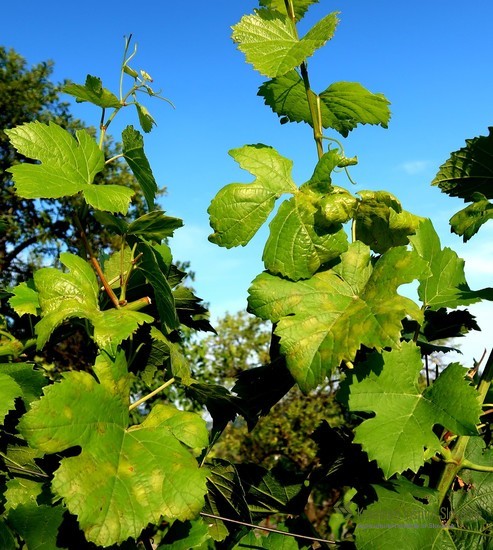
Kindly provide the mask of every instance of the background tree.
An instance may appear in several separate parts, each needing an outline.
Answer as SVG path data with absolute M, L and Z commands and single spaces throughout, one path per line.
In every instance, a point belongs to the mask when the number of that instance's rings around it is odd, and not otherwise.
M 6 287 L 28 279 L 34 268 L 47 259 L 57 257 L 63 244 L 63 248 L 75 253 L 80 248 L 80 241 L 68 222 L 75 208 L 87 230 L 88 237 L 95 251 L 101 253 L 118 245 L 117 239 L 102 227 L 95 218 L 88 215 L 77 196 L 56 200 L 44 199 L 38 202 L 21 198 L 15 194 L 11 174 L 5 171 L 10 165 L 27 160 L 15 152 L 3 130 L 36 120 L 45 123 L 52 121 L 66 129 L 73 130 L 84 128 L 94 134 L 94 129 L 88 128 L 70 113 L 70 104 L 60 99 L 63 84 L 54 84 L 50 78 L 53 72 L 53 62 L 48 61 L 29 67 L 27 61 L 17 52 L 0 47 L 0 287 Z M 137 193 L 128 216 L 136 217 L 144 213 L 142 195 L 134 177 L 124 162 L 113 162 L 106 165 L 105 170 L 98 175 L 94 183 L 111 183 L 129 186 Z M 108 159 L 119 153 L 119 146 L 110 137 L 107 141 L 105 153 Z M 162 187 L 160 194 L 165 193 Z

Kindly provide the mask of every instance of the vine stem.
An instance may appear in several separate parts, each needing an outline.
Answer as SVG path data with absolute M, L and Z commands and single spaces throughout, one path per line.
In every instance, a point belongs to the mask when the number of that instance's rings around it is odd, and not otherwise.
M 90 261 L 99 277 L 104 288 L 110 299 L 116 308 L 120 308 L 119 301 L 114 292 L 108 283 L 99 263 L 95 256 L 89 243 L 86 234 L 77 215 L 74 219 L 85 248 L 89 257 Z
M 492 472 L 493 468 L 486 466 L 475 464 L 464 458 L 466 449 L 471 436 L 459 436 L 457 440 L 456 444 L 447 456 L 446 465 L 443 471 L 437 487 L 439 494 L 439 502 L 441 506 L 455 478 L 461 469 L 465 468 L 480 471 L 485 471 Z M 484 402 L 487 393 L 493 379 L 493 349 L 489 356 L 482 374 L 480 382 L 478 386 L 478 391 L 481 401 Z
M 304 85 L 312 121 L 313 135 L 316 144 L 318 159 L 320 160 L 324 153 L 323 148 L 323 131 L 321 111 L 320 101 L 320 97 L 311 90 L 307 66 L 306 62 L 304 60 L 300 66 L 301 75 Z M 296 18 L 292 0 L 284 0 L 285 5 L 288 16 L 292 21 L 296 36 L 298 39 L 298 34 L 296 26 Z
M 171 378 L 171 379 L 167 381 L 158 388 L 145 396 L 136 401 L 129 406 L 129 411 L 130 411 L 142 404 L 151 398 L 155 395 L 160 392 L 173 383 L 174 383 L 175 379 L 176 378 Z

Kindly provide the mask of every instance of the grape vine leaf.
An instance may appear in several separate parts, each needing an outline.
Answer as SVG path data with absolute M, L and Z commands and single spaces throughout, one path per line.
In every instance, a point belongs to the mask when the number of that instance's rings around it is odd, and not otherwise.
M 23 282 L 12 289 L 13 296 L 9 300 L 10 305 L 19 316 L 22 316 L 26 314 L 37 315 L 39 307 L 39 303 L 38 294 L 34 287 L 32 279 L 28 282 Z
M 375 413 L 374 417 L 366 420 L 356 428 L 354 441 L 361 444 L 371 460 L 376 460 L 386 478 L 409 469 L 416 473 L 425 462 L 425 449 L 433 453 L 441 451 L 441 443 L 432 428 L 437 424 L 457 435 L 476 435 L 481 409 L 477 391 L 464 378 L 467 371 L 457 363 L 449 364 L 432 385 L 424 390 L 419 386 L 419 374 L 423 367 L 419 348 L 412 342 L 404 342 L 400 348 L 373 355 L 344 382 L 342 393 L 349 391 L 348 404 L 351 410 Z
M 270 223 L 270 233 L 265 245 L 262 258 L 267 269 L 274 274 L 280 274 L 293 280 L 305 279 L 311 277 L 322 264 L 336 258 L 348 248 L 347 235 L 340 224 L 328 226 L 324 229 L 315 226 L 315 220 L 318 210 L 308 195 L 299 191 L 294 197 L 282 203 L 276 215 Z
M 154 119 L 146 107 L 139 103 L 136 103 L 136 108 L 139 120 L 140 125 L 143 131 L 147 133 L 151 132 L 153 126 L 157 124 Z
M 264 98 L 264 102 L 280 117 L 285 117 L 292 122 L 305 122 L 313 127 L 313 123 L 308 100 L 320 102 L 321 121 L 324 128 L 332 128 L 345 137 L 359 124 L 365 124 L 380 125 L 387 129 L 391 114 L 389 108 L 390 103 L 383 94 L 372 93 L 357 82 L 338 82 L 334 83 L 317 96 L 311 89 L 307 92 L 302 78 L 297 71 L 293 70 L 283 75 L 270 80 L 260 86 L 258 95 Z
M 231 550 L 237 550 L 252 549 L 259 550 L 263 549 L 268 550 L 299 550 L 299 546 L 294 537 L 285 535 L 278 533 L 270 533 L 267 535 L 257 535 L 254 530 L 249 530 L 246 535 L 245 534 Z M 282 530 L 283 526 L 282 524 L 277 526 L 278 529 Z
M 466 202 L 473 203 L 453 216 L 450 221 L 452 231 L 461 236 L 465 242 L 472 237 L 486 221 L 492 218 L 491 210 L 493 206 L 488 200 L 493 198 L 492 186 L 493 180 L 493 127 L 490 127 L 488 136 L 481 136 L 466 140 L 466 146 L 452 153 L 448 160 L 440 166 L 438 173 L 432 181 L 432 185 L 437 185 L 442 191 L 450 196 L 462 198 Z
M 293 4 L 294 12 L 297 21 L 303 18 L 306 12 L 311 5 L 318 3 L 319 0 L 297 0 Z M 278 11 L 281 13 L 286 14 L 286 5 L 284 0 L 260 0 L 259 5 L 264 8 Z
M 247 184 L 230 184 L 221 189 L 212 201 L 209 207 L 210 223 L 215 232 L 208 237 L 211 242 L 229 248 L 240 245 L 245 246 L 265 221 L 273 209 L 276 200 L 284 193 L 293 193 L 297 191 L 297 187 L 291 178 L 292 162 L 283 157 L 274 149 L 264 145 L 259 144 L 245 146 L 228 152 L 239 164 L 241 168 L 247 170 L 255 176 L 254 182 Z
M 280 338 L 281 351 L 286 358 L 288 368 L 303 391 L 308 391 L 322 382 L 327 375 L 343 361 L 352 361 L 357 351 L 362 345 L 379 350 L 386 347 L 400 347 L 401 320 L 406 316 L 422 321 L 422 312 L 413 301 L 396 293 L 398 287 L 419 277 L 426 268 L 426 264 L 402 247 L 393 248 L 381 256 L 373 265 L 369 247 L 358 241 L 349 246 L 349 250 L 341 255 L 341 262 L 333 268 L 317 273 L 310 279 L 296 282 L 289 281 L 264 272 L 255 278 L 249 290 L 249 311 L 264 319 L 268 319 L 277 324 L 275 332 Z
M 178 328 L 179 324 L 174 299 L 170 285 L 167 279 L 167 275 L 169 268 L 164 259 L 164 255 L 170 250 L 166 245 L 150 245 L 144 242 L 140 242 L 137 247 L 137 252 L 143 254 L 138 266 L 138 270 L 142 272 L 150 285 L 153 287 L 158 312 L 163 329 L 166 333 L 170 329 Z
M 38 349 L 42 348 L 54 330 L 65 320 L 71 318 L 79 318 L 88 319 L 94 327 L 94 339 L 99 346 L 104 348 L 110 344 L 116 346 L 131 335 L 142 323 L 151 323 L 155 320 L 151 316 L 124 308 L 101 311 L 98 304 L 99 286 L 95 275 L 90 265 L 81 258 L 69 253 L 61 253 L 60 258 L 61 263 L 69 269 L 68 274 L 53 268 L 42 268 L 35 273 L 34 280 L 38 292 L 42 318 L 36 325 L 37 343 Z
M 356 238 L 371 247 L 372 250 L 380 254 L 395 246 L 407 245 L 409 241 L 409 236 L 414 234 L 422 218 L 402 209 L 401 203 L 395 196 L 386 191 L 371 191 L 365 190 L 357 193 L 361 197 L 354 217 L 356 228 Z
M 107 384 L 99 384 L 90 374 L 83 372 L 67 372 L 63 381 L 45 388 L 44 395 L 20 421 L 19 430 L 31 446 L 46 453 L 55 453 L 74 447 L 81 447 L 80 455 L 62 459 L 60 466 L 53 476 L 52 491 L 63 499 L 70 512 L 78 517 L 79 524 L 88 541 L 104 546 L 121 542 L 130 537 L 136 538 L 148 523 L 158 523 L 162 515 L 168 520 L 178 519 L 183 521 L 194 518 L 200 511 L 204 503 L 207 470 L 199 467 L 195 456 L 209 443 L 205 423 L 198 415 L 179 411 L 171 405 L 156 405 L 141 424 L 129 426 L 128 395 L 126 404 Z
M 207 541 L 211 538 L 208 531 L 208 527 L 202 518 L 196 520 L 184 522 L 174 522 L 164 537 L 161 543 L 156 550 L 203 550 L 210 547 Z
M 459 548 L 489 548 L 493 541 L 493 535 L 490 530 L 493 520 L 493 489 L 491 473 L 467 469 L 463 469 L 460 474 L 461 484 L 460 488 L 449 493 L 451 506 L 447 519 L 447 526 L 451 527 L 450 531 L 452 539 Z M 493 451 L 491 447 L 485 448 L 484 440 L 480 437 L 472 437 L 469 441 L 464 458 L 476 464 L 491 465 L 493 460 Z
M 331 13 L 319 21 L 303 38 L 299 39 L 295 25 L 288 16 L 276 11 L 261 9 L 254 14 L 243 16 L 239 23 L 233 26 L 233 40 L 238 44 L 238 48 L 245 54 L 247 62 L 251 63 L 257 71 L 270 78 L 280 76 L 295 68 L 333 37 L 338 21 L 337 14 Z
M 65 511 L 62 506 L 58 506 L 38 505 L 32 502 L 22 504 L 11 510 L 8 515 L 8 522 L 24 540 L 28 549 L 39 550 L 47 550 L 55 548 L 64 548 L 57 545 L 58 530 L 62 522 Z
M 147 241 L 154 241 L 159 243 L 168 237 L 172 237 L 175 230 L 183 226 L 183 221 L 178 218 L 167 216 L 163 211 L 155 210 L 141 216 L 129 224 L 126 230 L 126 234 L 136 236 Z
M 35 121 L 6 131 L 11 143 L 19 153 L 29 158 L 39 160 L 40 163 L 23 162 L 7 169 L 13 176 L 17 194 L 24 198 L 58 198 L 82 192 L 86 201 L 95 208 L 112 212 L 126 213 L 133 193 L 132 189 L 119 185 L 96 185 L 92 183 L 96 174 L 104 168 L 104 155 L 93 138 L 84 130 L 77 130 L 75 139 L 69 132 L 52 122 L 48 125 Z
M 398 548 L 420 548 L 453 549 L 457 547 L 451 542 L 449 532 L 442 524 L 435 493 L 431 490 L 415 486 L 402 480 L 397 480 L 386 487 L 378 485 L 374 487 L 378 497 L 378 501 L 372 504 L 358 516 L 355 534 L 358 550 L 369 550 L 377 548 L 383 550 L 394 550 Z
M 105 88 L 103 88 L 101 79 L 95 76 L 87 75 L 86 80 L 84 85 L 76 84 L 69 84 L 63 87 L 63 91 L 75 97 L 77 102 L 83 102 L 87 101 L 96 105 L 102 108 L 120 108 L 122 105 L 117 97 L 112 92 Z
M 155 179 L 150 165 L 144 151 L 144 144 L 142 135 L 130 125 L 125 128 L 122 133 L 123 151 L 123 155 L 142 189 L 149 209 L 154 208 L 155 197 L 158 190 L 158 186 Z
M 9 411 L 15 408 L 15 400 L 22 395 L 22 389 L 12 377 L 0 371 L 0 423 L 2 424 Z
M 433 309 L 438 309 L 442 307 L 455 308 L 459 306 L 469 305 L 484 299 L 493 299 L 493 289 L 487 288 L 477 291 L 471 290 L 465 279 L 464 260 L 458 257 L 457 253 L 448 247 L 442 249 L 439 237 L 432 224 L 431 220 L 427 219 L 420 224 L 415 235 L 408 237 L 417 256 L 428 262 L 430 274 L 420 278 L 420 283 L 418 289 L 418 294 L 424 305 Z
M 27 363 L 6 363 L 4 364 L 0 364 L 0 373 L 9 376 L 18 384 L 21 389 L 21 394 L 18 395 L 22 398 L 27 409 L 29 409 L 31 402 L 39 398 L 42 393 L 42 389 L 47 383 L 47 378 L 39 371 L 35 369 L 34 365 Z

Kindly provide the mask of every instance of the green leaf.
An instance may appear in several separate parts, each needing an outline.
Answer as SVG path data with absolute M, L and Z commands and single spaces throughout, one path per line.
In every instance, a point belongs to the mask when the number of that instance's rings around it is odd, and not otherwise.
M 18 384 L 21 389 L 21 396 L 27 409 L 29 409 L 31 401 L 38 400 L 42 393 L 42 388 L 48 383 L 48 379 L 40 371 L 36 370 L 34 365 L 27 363 L 8 363 L 4 364 L 0 364 L 0 374 L 8 375 L 10 377 Z
M 441 451 L 441 444 L 433 429 L 437 424 L 457 435 L 476 435 L 481 411 L 481 406 L 477 391 L 464 378 L 467 371 L 457 363 L 449 364 L 430 388 L 422 389 L 419 384 L 419 374 L 423 367 L 419 349 L 413 342 L 403 343 L 400 350 L 385 351 L 380 355 L 374 354 L 356 370 L 351 382 L 346 382 L 349 386 L 349 406 L 352 411 L 370 412 L 376 414 L 356 428 L 355 442 L 361 444 L 371 460 L 376 460 L 386 478 L 409 469 L 415 472 L 424 464 L 426 451 L 433 453 Z
M 249 310 L 259 317 L 278 323 L 275 332 L 280 338 L 281 352 L 286 356 L 287 366 L 302 390 L 307 391 L 315 387 L 343 361 L 352 361 L 358 349 L 362 346 L 379 350 L 388 347 L 400 347 L 401 320 L 406 316 L 422 321 L 422 312 L 413 301 L 396 293 L 398 287 L 419 277 L 426 268 L 425 263 L 416 259 L 415 255 L 401 247 L 391 249 L 372 264 L 369 248 L 358 241 L 349 246 L 348 251 L 341 255 L 341 262 L 332 269 L 316 273 L 311 279 L 293 282 L 263 273 L 254 280 L 249 291 Z
M 208 238 L 212 242 L 228 248 L 240 245 L 245 246 L 265 221 L 273 209 L 276 200 L 284 193 L 295 193 L 297 188 L 291 177 L 292 162 L 282 156 L 273 148 L 258 144 L 245 146 L 238 149 L 231 150 L 230 154 L 240 165 L 244 169 L 252 173 L 255 177 L 254 182 L 249 184 L 230 184 L 221 189 L 209 206 L 210 223 L 215 232 Z
M 147 241 L 156 241 L 160 243 L 162 240 L 173 236 L 174 230 L 183 226 L 182 220 L 177 218 L 166 216 L 163 211 L 155 210 L 141 216 L 129 224 L 126 233 L 130 235 L 135 235 Z
M 158 550 L 195 550 L 193 549 L 204 550 L 208 547 L 207 542 L 210 538 L 207 525 L 201 517 L 197 520 L 184 522 L 174 522 L 158 547 Z
M 238 48 L 245 54 L 247 62 L 251 63 L 256 70 L 270 78 L 283 75 L 300 64 L 328 41 L 334 34 L 338 21 L 335 13 L 329 14 L 317 23 L 303 38 L 299 40 L 295 25 L 288 16 L 275 11 L 260 9 L 255 14 L 243 16 L 239 23 L 233 26 L 233 40 L 238 43 Z
M 69 273 L 64 273 L 52 268 L 43 268 L 37 271 L 34 276 L 35 285 L 38 291 L 42 318 L 37 324 L 35 328 L 38 338 L 37 345 L 40 350 L 48 340 L 53 331 L 65 320 L 71 318 L 79 318 L 88 319 L 94 327 L 94 339 L 99 346 L 103 348 L 112 345 L 116 346 L 131 335 L 142 323 L 151 323 L 155 320 L 148 315 L 123 308 L 100 311 L 98 302 L 99 288 L 96 277 L 90 265 L 80 257 L 67 253 L 61 253 L 60 258 L 61 263 L 69 269 Z
M 4 520 L 0 517 L 0 547 L 4 550 L 17 550 L 18 546 L 16 539 Z
M 313 123 L 308 100 L 315 101 L 320 100 L 321 123 L 324 128 L 332 128 L 345 137 L 359 124 L 374 124 L 387 128 L 390 118 L 389 101 L 381 94 L 375 94 L 369 91 L 360 84 L 355 82 L 338 82 L 333 84 L 318 96 L 310 89 L 307 93 L 302 77 L 293 70 L 283 75 L 266 82 L 259 88 L 258 95 L 264 98 L 265 104 L 281 117 L 287 117 L 290 121 L 309 123 L 313 128 Z
M 420 257 L 428 263 L 431 272 L 420 278 L 420 284 L 418 288 L 418 294 L 424 305 L 436 310 L 442 307 L 455 308 L 459 306 L 468 305 L 479 301 L 483 298 L 492 299 L 492 289 L 485 289 L 478 291 L 472 291 L 466 282 L 464 268 L 464 260 L 458 257 L 456 252 L 447 247 L 442 250 L 439 238 L 432 224 L 431 220 L 427 219 L 420 224 L 414 236 L 409 237 L 415 252 L 416 257 Z
M 360 191 L 361 200 L 358 205 L 355 216 L 356 224 L 356 238 L 371 247 L 372 250 L 380 254 L 395 246 L 407 245 L 409 241 L 409 236 L 414 234 L 422 218 L 402 210 L 401 204 L 395 196 L 386 191 Z
M 154 119 L 150 114 L 146 107 L 136 102 L 136 108 L 140 124 L 143 131 L 147 133 L 151 131 L 153 127 L 156 123 Z
M 69 132 L 52 122 L 48 125 L 37 122 L 31 122 L 6 131 L 13 145 L 19 153 L 29 158 L 37 160 L 41 163 L 23 163 L 15 165 L 8 169 L 13 175 L 17 193 L 22 197 L 31 199 L 42 198 L 58 198 L 82 192 L 87 202 L 96 209 L 125 214 L 133 194 L 132 190 L 122 186 L 112 185 L 93 185 L 94 176 L 104 168 L 104 155 L 93 138 L 84 130 L 76 130 L 76 139 Z
M 491 525 L 493 521 L 493 490 L 491 473 L 478 471 L 470 469 L 463 469 L 460 474 L 460 478 L 463 484 L 459 489 L 450 492 L 451 506 L 447 519 L 447 525 L 450 529 L 451 536 L 458 548 L 488 548 L 492 543 Z M 491 465 L 493 460 L 493 450 L 485 447 L 482 437 L 471 437 L 467 446 L 465 456 L 467 460 L 479 465 Z
M 9 300 L 10 305 L 19 316 L 22 316 L 26 314 L 37 315 L 39 304 L 38 293 L 33 287 L 33 281 L 31 280 L 28 282 L 23 282 L 16 286 L 12 291 L 13 295 Z
M 0 372 L 0 423 L 2 424 L 9 411 L 15 408 L 15 399 L 22 396 L 22 389 L 13 378 L 6 374 Z
M 477 192 L 472 195 L 474 202 L 465 208 L 456 213 L 450 218 L 451 231 L 456 234 L 463 237 L 463 241 L 466 242 L 479 231 L 480 227 L 489 220 L 493 218 L 493 204 L 489 201 L 480 193 Z
M 55 548 L 62 548 L 57 543 L 58 529 L 61 524 L 65 510 L 62 506 L 57 506 L 53 507 L 45 505 L 39 506 L 32 502 L 30 503 L 21 504 L 9 512 L 8 517 L 9 524 L 13 526 L 17 532 L 24 540 L 29 550 L 51 550 Z
M 279 274 L 294 280 L 311 277 L 322 264 L 336 258 L 347 249 L 347 237 L 340 224 L 328 230 L 322 231 L 315 227 L 315 217 L 317 210 L 307 195 L 298 192 L 293 198 L 282 203 L 278 212 L 270 224 L 270 234 L 265 246 L 262 258 L 267 269 L 274 274 Z
M 233 550 L 255 549 L 276 550 L 299 550 L 299 546 L 294 537 L 283 535 L 279 533 L 259 534 L 255 533 L 255 531 L 250 530 L 247 534 L 243 536 L 233 548 Z M 282 529 L 282 525 L 277 525 L 277 529 Z
M 173 329 L 178 328 L 179 323 L 172 291 L 167 279 L 167 274 L 169 270 L 169 266 L 167 266 L 161 253 L 161 249 L 158 245 L 152 246 L 142 242 L 138 244 L 137 251 L 143 255 L 138 265 L 138 270 L 142 272 L 148 282 L 153 287 L 157 307 L 161 323 L 165 332 L 169 329 Z
M 71 84 L 64 86 L 63 91 L 66 93 L 76 97 L 77 102 L 83 102 L 87 101 L 103 108 L 120 108 L 122 105 L 117 97 L 107 89 L 103 88 L 101 79 L 95 76 L 87 75 L 85 85 Z
M 160 344 L 159 348 L 162 356 L 166 356 L 170 359 L 172 376 L 179 378 L 184 385 L 188 385 L 192 382 L 191 371 L 188 361 L 184 355 L 180 346 L 180 345 L 170 341 L 163 333 L 154 327 L 151 327 L 151 337 Z
M 326 195 L 319 201 L 318 210 L 317 222 L 322 225 L 328 227 L 333 227 L 339 224 L 345 223 L 353 217 L 358 206 L 358 200 L 346 190 L 342 188 L 335 187 L 332 192 Z
M 379 501 L 372 504 L 358 517 L 355 535 L 358 542 L 358 550 L 370 550 L 378 548 L 380 550 L 394 550 L 398 548 L 413 548 L 456 549 L 455 545 L 451 545 L 450 536 L 447 529 L 443 527 L 436 502 L 436 498 L 431 490 L 423 495 L 423 488 L 415 487 L 414 491 L 408 484 L 400 482 L 393 482 L 390 487 L 374 486 Z M 425 504 L 422 500 L 427 500 L 430 504 Z
M 473 195 L 478 192 L 487 199 L 493 199 L 493 127 L 490 127 L 488 136 L 481 136 L 466 140 L 466 146 L 451 154 L 450 158 L 441 166 L 431 185 L 437 185 L 445 193 L 454 197 L 459 197 L 468 202 L 474 200 Z
M 314 4 L 318 3 L 319 0 L 297 0 L 293 2 L 294 6 L 294 12 L 297 20 L 302 19 L 309 7 Z M 284 0 L 260 0 L 259 5 L 264 8 L 278 11 L 284 14 L 287 14 Z
M 90 374 L 82 372 L 69 372 L 64 375 L 64 381 L 45 388 L 45 394 L 22 419 L 19 429 L 30 445 L 47 453 L 55 453 L 77 446 L 82 448 L 80 455 L 62 459 L 60 466 L 54 475 L 52 490 L 63 499 L 70 512 L 76 515 L 88 541 L 103 546 L 121 542 L 130 537 L 136 538 L 148 523 L 158 523 L 162 515 L 169 521 L 176 519 L 183 521 L 196 517 L 203 506 L 207 471 L 199 468 L 194 455 L 207 445 L 208 439 L 205 423 L 197 414 L 181 412 L 169 405 L 156 405 L 142 424 L 129 427 L 128 395 L 126 404 L 105 385 L 99 384 Z
M 127 126 L 122 132 L 123 150 L 123 155 L 143 191 L 148 207 L 151 211 L 154 208 L 155 198 L 158 188 L 148 160 L 145 154 L 143 138 L 141 134 L 131 126 Z
M 320 94 L 320 99 L 326 108 L 322 116 L 324 127 L 332 128 L 345 137 L 359 124 L 367 124 L 380 125 L 387 129 L 390 118 L 389 102 L 383 94 L 375 94 L 364 88 L 361 84 L 354 82 L 338 82 L 333 84 Z

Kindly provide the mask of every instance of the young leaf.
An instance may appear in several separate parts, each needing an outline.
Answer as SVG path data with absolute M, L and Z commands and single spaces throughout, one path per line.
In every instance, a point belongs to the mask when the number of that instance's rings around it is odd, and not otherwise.
M 489 220 L 493 218 L 493 205 L 482 193 L 476 192 L 471 195 L 471 199 L 475 201 L 452 216 L 450 220 L 451 231 L 456 234 L 463 237 L 463 241 L 466 242 L 479 231 L 480 227 Z
M 249 310 L 260 317 L 278 323 L 275 333 L 280 337 L 281 352 L 285 355 L 289 370 L 303 391 L 308 391 L 322 382 L 326 376 L 343 361 L 352 361 L 357 351 L 362 345 L 379 350 L 386 347 L 400 347 L 401 320 L 407 315 L 418 320 L 422 320 L 422 312 L 413 301 L 397 294 L 397 287 L 420 277 L 426 265 L 403 247 L 394 248 L 383 254 L 373 267 L 369 248 L 356 240 L 341 257 L 341 262 L 332 269 L 316 273 L 311 279 L 293 282 L 265 273 L 258 275 L 249 290 Z
M 162 515 L 169 520 L 179 519 L 183 521 L 194 518 L 203 507 L 207 471 L 199 468 L 195 456 L 209 442 L 204 421 L 197 414 L 181 412 L 169 405 L 156 405 L 142 424 L 129 427 L 129 407 L 109 389 L 84 372 L 65 373 L 64 380 L 45 389 L 45 394 L 22 419 L 19 429 L 31 446 L 47 453 L 56 453 L 79 445 L 82 451 L 79 455 L 62 459 L 60 466 L 53 476 L 52 489 L 65 503 L 70 512 L 78 516 L 79 524 L 88 541 L 103 546 L 119 543 L 130 537 L 136 538 L 148 523 L 158 523 Z
M 136 108 L 138 115 L 139 120 L 142 130 L 147 133 L 151 131 L 153 127 L 156 123 L 154 119 L 150 114 L 146 107 L 138 103 L 137 102 Z
M 351 382 L 346 382 L 349 388 L 349 406 L 351 410 L 375 413 L 374 417 L 366 420 L 356 428 L 355 442 L 361 444 L 371 460 L 376 460 L 386 478 L 409 469 L 416 473 L 424 463 L 426 450 L 432 453 L 441 451 L 441 444 L 433 429 L 437 424 L 457 435 L 476 435 L 481 411 L 481 406 L 477 392 L 464 378 L 467 371 L 457 363 L 449 364 L 432 385 L 423 391 L 419 386 L 419 374 L 423 367 L 419 349 L 413 342 L 403 343 L 400 350 L 385 351 L 380 355 L 374 354 L 357 370 Z
M 300 192 L 289 200 L 282 203 L 276 215 L 270 224 L 270 234 L 265 246 L 262 258 L 266 267 L 271 273 L 280 275 L 295 280 L 311 277 L 322 264 L 336 258 L 347 249 L 347 236 L 339 223 L 324 231 L 315 228 L 315 217 L 317 209 L 306 194 Z
M 154 207 L 155 198 L 158 188 L 149 163 L 144 151 L 143 136 L 131 126 L 127 126 L 122 132 L 123 150 L 123 155 L 142 189 L 149 209 L 152 210 Z
M 75 97 L 78 103 L 87 101 L 96 105 L 102 108 L 118 108 L 122 106 L 118 98 L 111 92 L 107 89 L 103 88 L 101 79 L 95 76 L 87 75 L 85 85 L 71 84 L 64 86 L 63 91 Z
M 19 153 L 29 158 L 39 160 L 41 163 L 34 164 L 25 162 L 15 165 L 8 169 L 13 175 L 17 193 L 24 198 L 58 198 L 82 192 L 87 202 L 96 209 L 125 214 L 134 191 L 120 185 L 92 185 L 95 175 L 104 168 L 104 156 L 94 140 L 85 130 L 77 130 L 75 139 L 69 132 L 52 122 L 48 125 L 37 122 L 31 122 L 6 131 L 13 145 Z
M 479 301 L 483 298 L 493 299 L 493 289 L 485 289 L 478 291 L 472 291 L 466 282 L 464 270 L 464 260 L 458 257 L 456 252 L 447 247 L 442 250 L 439 238 L 432 224 L 431 220 L 427 219 L 420 224 L 415 235 L 409 237 L 415 252 L 416 257 L 420 257 L 428 263 L 431 272 L 420 278 L 420 284 L 418 288 L 418 295 L 425 306 L 437 309 L 442 307 L 455 308 L 459 306 L 468 305 Z
M 233 40 L 238 43 L 238 48 L 245 54 L 247 62 L 251 63 L 260 73 L 271 78 L 283 75 L 298 66 L 307 58 L 326 43 L 334 34 L 338 21 L 335 13 L 329 14 L 317 23 L 303 38 L 299 40 L 295 25 L 288 16 L 275 11 L 260 9 L 255 14 L 243 16 L 239 23 L 233 26 Z
M 239 163 L 242 168 L 251 172 L 256 178 L 252 184 L 230 184 L 221 189 L 209 206 L 210 223 L 215 232 L 208 238 L 212 242 L 228 248 L 240 245 L 245 246 L 265 221 L 274 207 L 275 201 L 284 193 L 295 193 L 297 188 L 291 177 L 292 162 L 280 155 L 275 149 L 260 144 L 246 146 L 230 151 L 230 155 Z
M 150 323 L 155 320 L 148 315 L 123 308 L 100 311 L 98 302 L 99 288 L 95 274 L 89 264 L 80 257 L 67 253 L 61 253 L 60 260 L 71 272 L 65 273 L 53 268 L 43 268 L 37 271 L 34 276 L 35 285 L 38 291 L 42 318 L 37 324 L 35 328 L 38 339 L 37 344 L 39 350 L 43 347 L 54 330 L 65 320 L 71 318 L 82 318 L 90 320 L 94 328 L 94 338 L 97 344 L 103 348 L 111 344 L 116 346 L 129 336 L 143 323 Z
M 37 315 L 39 304 L 38 293 L 33 287 L 33 281 L 31 280 L 28 282 L 23 282 L 12 289 L 13 296 L 9 300 L 10 305 L 19 316 L 22 316 L 26 314 Z

